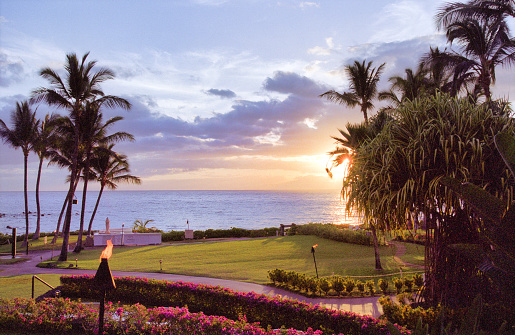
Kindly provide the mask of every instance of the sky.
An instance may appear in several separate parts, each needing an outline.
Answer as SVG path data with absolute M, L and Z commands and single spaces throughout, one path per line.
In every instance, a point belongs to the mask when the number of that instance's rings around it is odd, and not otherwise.
M 415 68 L 420 58 L 431 47 L 446 47 L 445 35 L 435 28 L 434 15 L 444 2 L 439 0 L 338 0 L 326 1 L 270 0 L 80 1 L 0 0 L 0 118 L 10 127 L 10 115 L 17 101 L 28 99 L 33 89 L 50 86 L 38 73 L 43 68 L 49 67 L 61 73 L 67 52 L 81 56 L 90 51 L 88 59 L 97 61 L 97 67 L 109 67 L 117 77 L 102 84 L 104 93 L 123 97 L 132 103 L 131 111 L 104 110 L 105 117 L 124 116 L 111 131 L 125 131 L 134 135 L 136 141 L 116 143 L 115 150 L 128 156 L 132 174 L 142 178 L 142 185 L 119 185 L 120 190 L 308 190 L 341 188 L 343 169 L 336 169 L 332 180 L 324 171 L 330 157 L 326 154 L 335 148 L 333 137 L 348 123 L 362 122 L 363 117 L 358 108 L 350 108 L 323 100 L 319 95 L 332 89 L 342 92 L 349 87 L 342 67 L 357 60 L 373 61 L 374 66 L 387 63 L 379 85 L 380 90 L 389 89 L 388 77 L 403 74 L 406 68 Z M 0 143 L 0 191 L 23 191 L 23 153 Z M 44 164 L 40 190 L 66 190 L 66 171 Z M 513 70 L 499 68 L 493 96 L 509 98 L 513 96 Z M 29 190 L 35 190 L 38 157 L 32 153 L 29 157 Z M 67 113 L 40 103 L 36 113 L 41 119 L 48 113 Z M 97 184 L 89 184 L 88 189 L 99 189 Z

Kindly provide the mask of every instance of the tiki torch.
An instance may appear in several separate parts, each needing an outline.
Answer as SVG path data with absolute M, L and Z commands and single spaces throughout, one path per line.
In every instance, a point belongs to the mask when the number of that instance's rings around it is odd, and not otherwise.
M 318 274 L 316 262 L 315 255 L 315 249 L 318 245 L 319 244 L 314 244 L 316 245 L 313 245 L 311 249 L 311 254 L 312 252 L 313 256 L 315 267 L 317 277 L 318 279 Z
M 103 251 L 100 257 L 100 264 L 98 269 L 95 275 L 94 280 L 95 284 L 100 288 L 101 292 L 101 299 L 99 309 L 99 324 L 98 335 L 103 334 L 106 292 L 116 288 L 108 263 L 108 259 L 111 257 L 112 253 L 113 245 L 111 240 L 107 240 L 107 246 Z

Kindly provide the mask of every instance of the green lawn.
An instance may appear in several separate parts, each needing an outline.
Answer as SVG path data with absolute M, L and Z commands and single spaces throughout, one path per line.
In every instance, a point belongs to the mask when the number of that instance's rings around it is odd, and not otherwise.
M 114 247 L 112 257 L 109 261 L 111 270 L 145 272 L 157 272 L 162 271 L 168 273 L 219 278 L 260 283 L 268 283 L 267 271 L 276 268 L 295 271 L 315 276 L 315 268 L 311 248 L 313 244 L 318 244 L 315 254 L 319 276 L 340 275 L 374 275 L 378 273 L 374 270 L 375 262 L 373 248 L 364 246 L 337 242 L 312 236 L 288 236 L 246 240 L 210 243 L 166 244 L 157 246 L 137 247 Z M 70 263 L 75 263 L 76 257 L 79 268 L 88 269 L 98 269 L 100 249 L 88 249 L 77 255 L 70 252 L 68 262 L 63 267 L 68 267 Z M 381 247 L 384 274 L 398 271 L 398 266 L 393 260 L 393 248 Z
M 30 239 L 29 242 L 29 251 L 42 250 L 51 250 L 53 249 L 59 252 L 62 245 L 62 237 L 58 238 L 55 244 L 52 245 L 51 242 L 54 236 L 47 236 L 47 242 L 49 243 L 44 244 L 44 238 L 42 237 L 39 239 L 34 241 Z M 0 254 L 10 255 L 12 251 L 12 244 L 5 244 L 0 246 Z M 17 244 L 17 254 L 25 255 L 26 251 L 26 247 L 21 245 L 24 242 L 18 241 Z M 70 235 L 70 243 L 75 243 L 77 239 L 77 235 Z
M 0 297 L 2 298 L 11 299 L 16 297 L 31 298 L 32 288 L 32 275 L 20 275 L 22 276 L 0 277 Z M 38 274 L 37 276 L 52 286 L 55 287 L 60 285 L 60 280 L 59 282 L 60 275 L 56 274 Z M 51 289 L 46 286 L 46 285 L 36 280 L 35 283 L 35 298 Z
M 411 243 L 398 242 L 403 244 L 406 248 L 406 253 L 400 258 L 404 261 L 412 264 L 419 265 L 426 265 L 424 264 L 425 256 L 425 247 L 426 246 L 417 244 Z
M 381 260 L 385 271 L 379 272 L 374 270 L 375 262 L 373 247 L 368 247 L 337 242 L 312 236 L 287 236 L 256 239 L 218 242 L 185 243 L 140 247 L 114 247 L 113 255 L 108 262 L 112 271 L 159 272 L 162 265 L 163 272 L 169 273 L 219 278 L 251 282 L 263 284 L 268 282 L 267 271 L 276 268 L 303 273 L 309 276 L 315 276 L 315 270 L 311 248 L 314 244 L 318 244 L 315 254 L 319 276 L 341 275 L 366 276 L 399 272 L 398 264 L 393 260 L 394 248 L 381 247 Z M 31 274 L 26 276 L 0 277 L 0 298 L 22 297 L 31 298 Z M 79 268 L 86 269 L 98 269 L 101 248 L 86 249 L 79 254 L 69 253 L 68 261 L 61 266 L 67 268 L 71 264 L 75 265 L 75 257 Z M 407 245 L 407 252 L 402 258 L 406 261 L 423 257 L 424 247 Z M 53 286 L 59 286 L 59 275 L 43 274 L 38 276 Z M 36 282 L 36 296 L 47 291 L 47 287 L 40 282 Z

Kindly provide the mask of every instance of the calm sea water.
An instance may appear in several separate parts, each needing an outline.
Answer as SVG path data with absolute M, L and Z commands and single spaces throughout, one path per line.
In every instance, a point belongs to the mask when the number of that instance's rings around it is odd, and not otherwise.
M 93 230 L 105 229 L 105 219 L 109 218 L 111 228 L 121 228 L 123 223 L 128 227 L 132 227 L 134 220 L 155 220 L 148 225 L 165 231 L 186 229 L 188 219 L 190 229 L 196 230 L 237 228 L 256 229 L 267 227 L 277 227 L 281 224 L 319 222 L 340 224 L 345 223 L 356 224 L 356 220 L 345 215 L 345 205 L 341 202 L 338 190 L 334 191 L 305 192 L 275 191 L 105 191 L 93 223 Z M 0 217 L 0 233 L 10 233 L 6 226 L 23 228 L 20 233 L 25 231 L 23 192 L 0 192 L 0 213 L 5 214 Z M 66 192 L 40 192 L 42 214 L 41 225 L 41 232 L 51 232 L 55 229 Z M 29 192 L 30 232 L 35 231 L 36 215 L 35 192 Z M 73 207 L 72 230 L 77 230 L 79 226 L 81 201 L 82 193 L 77 191 L 78 204 Z M 88 226 L 98 192 L 88 192 L 85 225 Z

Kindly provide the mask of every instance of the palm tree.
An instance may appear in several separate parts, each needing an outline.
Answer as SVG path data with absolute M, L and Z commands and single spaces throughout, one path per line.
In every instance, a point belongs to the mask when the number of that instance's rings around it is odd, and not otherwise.
M 458 21 L 471 18 L 482 20 L 490 24 L 495 24 L 500 21 L 504 20 L 507 16 L 515 17 L 515 0 L 472 0 L 466 3 L 457 2 L 447 3 L 439 9 L 436 20 L 439 27 L 446 27 L 452 23 Z
M 84 223 L 86 199 L 87 194 L 88 182 L 93 177 L 90 177 L 90 162 L 93 149 L 95 145 L 123 140 L 134 140 L 133 136 L 125 132 L 117 132 L 111 135 L 106 135 L 108 128 L 112 127 L 117 122 L 123 119 L 122 117 L 114 117 L 110 119 L 104 124 L 102 122 L 102 113 L 101 113 L 98 105 L 94 101 L 86 104 L 86 109 L 87 113 L 84 114 L 83 122 L 81 125 L 81 142 L 84 152 L 84 161 L 83 176 L 84 182 L 81 213 L 79 231 L 77 242 L 74 252 L 79 252 L 83 249 L 82 244 L 82 239 Z
M 348 168 L 351 169 L 359 149 L 375 138 L 389 123 L 392 119 L 386 110 L 383 110 L 371 118 L 371 123 L 367 125 L 364 123 L 354 124 L 348 123 L 346 126 L 347 131 L 338 129 L 342 137 L 332 137 L 335 141 L 336 149 L 330 152 L 331 162 L 331 167 L 326 169 L 326 171 L 332 179 L 332 169 L 342 164 L 345 160 L 349 160 Z M 377 230 L 379 226 L 377 220 L 368 219 L 368 222 L 373 236 L 375 259 L 375 266 L 376 270 L 382 270 L 382 268 L 379 251 L 379 245 L 377 235 Z M 349 182 L 345 180 L 347 176 L 344 179 L 344 185 L 341 192 L 342 198 L 346 198 L 346 193 L 345 184 Z M 352 202 L 348 200 L 347 205 L 347 211 L 353 209 Z
M 424 68 L 423 64 L 420 64 L 415 72 L 411 69 L 405 69 L 406 77 L 394 76 L 389 78 L 389 82 L 391 82 L 391 87 L 389 91 L 380 92 L 378 96 L 379 100 L 388 100 L 393 103 L 393 107 L 396 107 L 400 105 L 403 100 L 412 100 L 424 94 L 431 92 L 431 80 L 427 77 L 428 71 Z M 396 94 L 400 92 L 400 97 Z
M 44 101 L 50 105 L 53 105 L 67 110 L 70 118 L 74 125 L 73 140 L 73 148 L 71 159 L 71 167 L 70 184 L 67 198 L 68 202 L 63 230 L 63 243 L 59 259 L 61 261 L 67 261 L 67 253 L 71 220 L 73 192 L 78 169 L 78 157 L 80 141 L 80 124 L 81 120 L 88 111 L 85 107 L 87 102 L 96 100 L 97 106 L 105 105 L 110 108 L 119 107 L 126 109 L 130 109 L 130 104 L 127 100 L 114 96 L 105 95 L 101 89 L 100 84 L 107 80 L 114 78 L 114 73 L 109 68 L 101 68 L 96 71 L 93 70 L 96 64 L 96 61 L 87 62 L 88 53 L 84 54 L 80 62 L 75 53 L 71 53 L 66 56 L 67 60 L 65 66 L 66 76 L 63 80 L 59 74 L 50 68 L 45 68 L 40 71 L 40 75 L 49 81 L 51 88 L 46 88 L 42 87 L 33 91 L 33 101 Z
M 97 180 L 100 184 L 100 188 L 96 203 L 89 223 L 87 235 L 91 235 L 93 221 L 99 205 L 101 197 L 105 188 L 113 190 L 117 188 L 119 183 L 128 183 L 141 184 L 140 178 L 129 174 L 129 164 L 125 155 L 117 154 L 113 151 L 114 144 L 107 145 L 109 146 L 102 145 L 95 148 L 91 164 L 92 169 L 96 172 Z
M 0 120 L 0 136 L 5 143 L 15 148 L 21 148 L 24 156 L 24 190 L 25 212 L 25 219 L 26 231 L 23 245 L 28 246 L 29 225 L 28 210 L 27 178 L 28 162 L 28 157 L 29 153 L 32 148 L 37 131 L 39 121 L 35 117 L 36 111 L 32 112 L 28 102 L 16 102 L 16 109 L 11 114 L 11 120 L 13 124 L 12 129 L 9 129 L 6 125 L 4 121 Z
M 39 239 L 40 233 L 40 227 L 41 213 L 39 193 L 39 188 L 40 184 L 42 167 L 44 159 L 49 157 L 52 146 L 55 144 L 55 136 L 54 129 L 55 123 L 58 117 L 57 115 L 51 115 L 47 114 L 44 120 L 39 122 L 39 126 L 37 129 L 37 133 L 34 139 L 33 150 L 39 157 L 39 162 L 37 179 L 36 184 L 36 196 L 37 216 L 36 229 L 33 236 L 33 240 Z
M 365 124 L 368 124 L 368 116 L 367 112 L 373 108 L 374 106 L 372 102 L 377 93 L 377 87 L 380 77 L 380 76 L 384 69 L 385 63 L 381 64 L 378 68 L 372 68 L 372 61 L 366 63 L 364 59 L 362 63 L 355 61 L 353 65 L 349 65 L 345 66 L 345 73 L 348 75 L 350 83 L 349 88 L 349 92 L 340 93 L 333 90 L 327 91 L 319 96 L 324 97 L 333 102 L 346 105 L 352 107 L 359 105 L 364 117 Z
M 495 82 L 495 68 L 499 65 L 503 65 L 510 64 L 515 61 L 515 41 L 510 38 L 508 25 L 503 21 L 495 25 L 489 25 L 475 19 L 470 19 L 450 24 L 447 30 L 447 38 L 451 44 L 456 40 L 460 45 L 462 50 L 462 55 L 455 53 L 451 53 L 448 60 L 454 67 L 454 78 L 464 78 L 473 77 L 476 79 L 474 92 L 480 92 L 485 95 L 487 101 L 491 100 L 490 86 Z
M 480 95 L 484 95 L 487 102 L 491 101 L 490 85 L 495 83 L 495 68 L 499 65 L 509 65 L 515 61 L 515 41 L 510 37 L 506 17 L 515 15 L 515 2 L 511 0 L 473 0 L 466 3 L 450 3 L 441 8 L 436 17 L 439 27 L 445 29 L 448 41 L 452 44 L 454 40 L 458 42 L 459 52 L 445 52 L 441 55 L 447 64 L 453 68 L 455 89 L 458 93 L 460 89 L 467 86 L 467 81 L 472 83 L 471 87 L 467 88 L 467 92 L 474 102 Z

